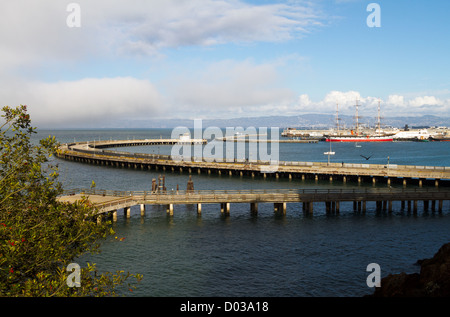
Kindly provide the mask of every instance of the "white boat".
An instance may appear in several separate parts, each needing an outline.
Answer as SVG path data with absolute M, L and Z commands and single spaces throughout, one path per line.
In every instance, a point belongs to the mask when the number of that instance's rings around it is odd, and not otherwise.
M 330 157 L 331 155 L 335 155 L 335 153 L 336 152 L 332 151 L 331 146 L 331 142 L 330 144 L 330 150 L 326 152 L 324 152 L 324 155 L 328 155 L 328 165 L 330 162 Z
M 402 131 L 401 131 L 397 133 L 392 137 L 396 140 L 404 141 L 411 140 L 428 140 L 431 136 L 426 129 L 420 129 L 422 130 Z

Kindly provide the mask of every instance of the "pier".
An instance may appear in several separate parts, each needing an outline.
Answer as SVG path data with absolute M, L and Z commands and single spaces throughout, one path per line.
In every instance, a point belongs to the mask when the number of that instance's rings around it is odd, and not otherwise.
M 217 190 L 153 191 L 120 191 L 89 189 L 73 190 L 65 192 L 64 196 L 59 197 L 59 201 L 72 203 L 85 197 L 98 209 L 99 220 L 106 215 L 112 215 L 113 220 L 117 221 L 117 210 L 123 209 L 125 217 L 130 218 L 130 208 L 134 206 L 140 206 L 141 216 L 145 216 L 145 205 L 161 205 L 166 206 L 167 214 L 173 217 L 176 204 L 196 205 L 198 215 L 202 214 L 202 204 L 215 204 L 220 206 L 220 212 L 225 215 L 229 215 L 231 211 L 230 203 L 249 204 L 249 210 L 255 216 L 258 212 L 258 204 L 268 203 L 273 204 L 274 212 L 285 214 L 288 202 L 297 204 L 297 209 L 307 215 L 313 215 L 315 206 L 322 204 L 325 208 L 327 214 L 338 214 L 342 211 L 351 210 L 364 213 L 370 208 L 371 210 L 393 212 L 393 202 L 400 202 L 401 209 L 416 214 L 419 210 L 419 201 L 424 211 L 443 212 L 444 201 L 450 201 L 450 189 L 432 188 L 399 189 L 385 188 L 347 189 L 269 189 L 247 190 Z
M 62 159 L 84 163 L 114 167 L 178 172 L 214 174 L 235 176 L 268 177 L 296 179 L 309 179 L 348 182 L 369 182 L 375 184 L 401 184 L 405 187 L 411 185 L 422 187 L 426 185 L 435 187 L 448 186 L 450 182 L 450 167 L 438 166 L 424 166 L 385 164 L 363 164 L 308 162 L 284 161 L 271 162 L 258 160 L 250 161 L 239 159 L 232 161 L 192 157 L 188 159 L 176 159 L 168 155 L 134 153 L 104 150 L 109 147 L 116 147 L 146 145 L 173 145 L 182 143 L 193 144 L 206 144 L 206 140 L 154 139 L 152 140 L 137 140 L 77 142 L 64 144 L 58 149 L 56 156 Z

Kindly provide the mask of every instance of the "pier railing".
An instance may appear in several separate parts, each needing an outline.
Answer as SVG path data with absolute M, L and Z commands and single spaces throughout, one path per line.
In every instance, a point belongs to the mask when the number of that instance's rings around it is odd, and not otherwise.
M 220 158 L 198 157 L 193 156 L 189 157 L 174 157 L 170 155 L 141 153 L 135 153 L 123 151 L 118 151 L 97 149 L 98 145 L 94 147 L 84 142 L 80 143 L 71 143 L 63 145 L 67 150 L 92 155 L 101 155 L 115 157 L 132 158 L 154 160 L 174 161 L 182 163 L 236 163 L 262 165 L 272 165 L 276 164 L 279 167 L 285 166 L 288 167 L 328 167 L 334 168 L 338 167 L 351 168 L 374 169 L 385 168 L 383 169 L 402 170 L 417 170 L 440 171 L 450 171 L 450 166 L 437 166 L 415 165 L 381 164 L 346 163 L 339 163 L 291 161 L 281 161 L 253 160 L 239 159 L 229 160 Z M 86 149 L 80 148 L 79 146 L 75 147 L 73 145 L 83 145 L 81 144 L 87 145 Z M 170 139 L 170 144 L 176 144 L 176 142 Z M 130 141 L 130 145 L 134 145 L 133 141 Z
M 438 210 L 442 211 L 444 200 L 450 200 L 450 189 L 430 188 L 354 188 L 351 189 L 257 189 L 243 190 L 239 189 L 231 190 L 192 190 L 147 191 L 125 191 L 90 189 L 74 189 L 66 191 L 62 201 L 73 201 L 79 199 L 79 196 L 85 196 L 87 200 L 98 201 L 94 204 L 99 208 L 99 214 L 123 208 L 128 216 L 130 207 L 141 204 L 141 215 L 146 204 L 155 205 L 166 205 L 168 213 L 173 214 L 173 205 L 179 204 L 196 205 L 199 213 L 201 209 L 201 204 L 211 204 L 220 203 L 222 209 L 229 213 L 229 203 L 250 203 L 252 209 L 257 208 L 257 203 L 274 203 L 274 208 L 285 210 L 285 203 L 303 203 L 303 209 L 312 214 L 313 202 L 325 202 L 328 209 L 331 207 L 339 209 L 339 202 L 353 202 L 355 208 L 356 204 L 363 204 L 363 211 L 367 202 L 372 201 L 377 202 L 377 209 L 384 205 L 389 204 L 389 210 L 392 210 L 392 202 L 401 201 L 403 206 L 407 200 L 409 210 L 412 202 L 414 206 L 414 211 L 417 211 L 417 202 L 422 200 L 426 209 L 430 200 L 434 211 L 436 201 L 438 204 Z M 71 200 L 70 195 L 77 195 Z
M 245 195 L 271 195 L 275 194 L 290 195 L 328 195 L 333 194 L 337 195 L 354 194 L 411 194 L 440 193 L 446 194 L 450 196 L 450 189 L 442 188 L 425 187 L 423 188 L 378 188 L 326 189 L 316 189 L 312 188 L 304 189 L 239 189 L 225 190 L 221 189 L 203 190 L 184 190 L 148 191 L 131 191 L 113 190 L 91 189 L 75 189 L 65 190 L 63 195 L 68 196 L 77 194 L 106 196 L 119 197 L 142 197 L 185 196 L 214 196 L 216 197 L 226 195 L 232 196 Z
M 357 176 L 359 182 L 361 177 L 374 179 L 377 178 L 403 178 L 403 182 L 412 179 L 418 179 L 421 186 L 423 180 L 434 179 L 436 184 L 441 180 L 445 181 L 450 180 L 450 166 L 424 166 L 388 164 L 371 164 L 312 162 L 251 160 L 234 158 L 232 159 L 204 157 L 186 157 L 156 154 L 136 153 L 118 151 L 104 150 L 103 147 L 120 145 L 124 146 L 141 144 L 137 141 L 120 141 L 121 143 L 109 143 L 105 142 L 94 146 L 87 142 L 70 143 L 61 145 L 56 155 L 61 158 L 96 164 L 103 164 L 117 166 L 137 168 L 173 168 L 186 169 L 190 172 L 194 169 L 210 172 L 212 171 L 239 174 L 259 173 L 261 175 L 271 173 L 277 176 L 281 174 L 291 177 L 298 175 L 313 175 L 348 176 Z M 143 144 L 153 145 L 176 144 L 177 140 L 162 140 L 143 140 Z

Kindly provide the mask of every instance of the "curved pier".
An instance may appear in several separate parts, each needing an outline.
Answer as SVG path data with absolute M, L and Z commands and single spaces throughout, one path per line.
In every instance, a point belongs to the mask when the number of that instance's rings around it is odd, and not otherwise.
M 403 165 L 331 163 L 311 162 L 280 161 L 276 162 L 235 160 L 231 162 L 224 160 L 212 160 L 193 157 L 189 160 L 183 160 L 174 158 L 169 155 L 144 154 L 104 150 L 109 147 L 148 145 L 204 144 L 206 144 L 207 140 L 151 139 L 145 140 L 131 140 L 109 141 L 77 142 L 61 145 L 56 154 L 58 158 L 79 162 L 107 166 L 128 168 L 179 172 L 233 175 L 241 176 L 284 177 L 291 179 L 323 179 L 332 181 L 339 180 L 345 183 L 349 181 L 360 182 L 384 183 L 388 185 L 392 183 L 400 183 L 404 186 L 414 184 L 420 186 L 426 185 L 437 186 L 448 186 L 450 182 L 450 167 L 436 166 L 415 166 Z

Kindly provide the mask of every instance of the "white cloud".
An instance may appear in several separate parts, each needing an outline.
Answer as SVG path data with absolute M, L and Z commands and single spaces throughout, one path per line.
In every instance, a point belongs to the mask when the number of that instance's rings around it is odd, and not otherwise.
M 113 41 L 120 49 L 139 51 L 143 54 L 153 54 L 161 49 L 195 45 L 206 46 L 228 43 L 252 42 L 256 41 L 275 42 L 296 38 L 308 32 L 310 28 L 320 25 L 320 16 L 312 7 L 292 2 L 281 4 L 251 5 L 237 0 L 220 1 L 204 0 L 162 0 L 144 1 L 140 0 L 122 1 L 103 0 L 86 2 L 86 8 L 92 8 L 93 12 L 103 12 L 92 16 L 99 26 L 109 30 L 113 28 L 118 29 L 115 33 L 103 32 L 105 34 L 114 35 Z M 85 6 L 83 0 L 80 5 Z
M 161 49 L 188 46 L 206 46 L 219 44 L 261 41 L 276 42 L 299 37 L 318 25 L 321 18 L 312 7 L 293 2 L 275 4 L 253 5 L 237 0 L 128 0 L 78 0 L 81 10 L 81 28 L 69 28 L 65 21 L 71 13 L 67 11 L 67 6 L 70 2 L 47 0 L 17 0 L 0 2 L 0 69 L 7 67 L 11 68 L 22 65 L 31 65 L 52 60 L 63 61 L 80 60 L 94 56 L 115 56 L 119 54 L 127 56 L 136 54 L 151 55 L 161 54 Z
M 400 107 L 404 107 L 405 105 L 404 96 L 398 95 L 389 95 L 386 103 L 389 105 Z
M 17 0 L 0 2 L 0 98 L 3 104 L 15 105 L 28 104 L 36 121 L 45 124 L 63 124 L 68 117 L 70 122 L 94 121 L 110 116 L 132 115 L 149 109 L 156 109 L 155 104 L 163 105 L 167 117 L 195 112 L 217 114 L 231 111 L 241 112 L 278 103 L 295 96 L 292 92 L 277 85 L 278 72 L 276 64 L 256 64 L 250 61 L 224 61 L 211 64 L 195 73 L 168 79 L 174 82 L 164 90 L 171 101 L 170 106 L 152 82 L 125 76 L 126 70 L 120 73 L 122 77 L 108 78 L 116 75 L 115 64 L 108 64 L 105 73 L 93 73 L 86 67 L 96 61 L 106 60 L 120 63 L 119 68 L 124 69 L 123 59 L 134 58 L 138 54 L 153 57 L 166 54 L 164 50 L 189 46 L 207 46 L 230 43 L 277 42 L 299 37 L 319 25 L 321 18 L 312 5 L 297 1 L 271 4 L 250 4 L 240 0 L 78 0 L 81 10 L 81 28 L 69 28 L 66 23 L 68 15 L 67 6 L 70 2 L 47 0 Z
M 445 117 L 450 115 L 450 99 L 444 99 L 433 96 L 428 95 L 411 97 L 407 100 L 405 96 L 397 95 L 390 95 L 387 100 L 386 105 L 389 109 L 392 114 L 413 115 L 425 115 L 427 114 L 443 116 Z
M 189 115 L 194 112 L 208 116 L 212 116 L 226 112 L 230 114 L 249 110 L 254 111 L 271 104 L 278 104 L 294 98 L 294 93 L 290 90 L 280 87 L 280 80 L 276 63 L 257 64 L 250 60 L 239 61 L 225 60 L 220 62 L 209 64 L 205 68 L 192 73 L 180 75 L 176 80 L 172 79 L 168 86 L 169 93 L 173 98 L 173 103 L 178 109 L 177 115 Z
M 344 112 L 349 110 L 354 111 L 354 107 L 357 100 L 360 105 L 366 102 L 366 98 L 362 97 L 359 92 L 353 91 L 342 92 L 340 91 L 331 91 L 326 94 L 322 100 L 318 101 L 312 101 L 307 94 L 302 94 L 297 101 L 294 106 L 297 111 L 303 113 L 334 113 L 339 106 L 339 111 Z
M 12 105 L 27 104 L 33 121 L 33 125 L 41 126 L 66 127 L 86 126 L 93 125 L 99 127 L 107 124 L 108 120 L 113 119 L 133 117 L 144 117 L 149 118 L 160 113 L 164 106 L 163 99 L 152 84 L 146 80 L 140 80 L 128 77 L 118 77 L 116 78 L 90 78 L 74 81 L 65 81 L 53 83 L 34 82 L 23 85 L 19 84 L 15 85 L 15 93 L 8 93 L 1 89 L 0 94 Z
M 337 104 L 340 112 L 349 115 L 354 115 L 356 101 L 358 101 L 359 109 L 362 113 L 366 113 L 370 115 L 377 113 L 378 101 L 380 103 L 382 114 L 387 116 L 404 115 L 410 116 L 432 114 L 446 116 L 450 116 L 450 99 L 441 99 L 434 96 L 421 96 L 411 97 L 408 99 L 404 96 L 396 94 L 389 95 L 386 100 L 373 96 L 362 96 L 359 92 L 353 91 L 342 92 L 340 91 L 330 91 L 322 100 L 316 101 L 311 101 L 308 95 L 304 94 L 300 96 L 294 106 L 299 113 L 307 113 L 311 112 L 318 113 L 326 113 L 330 114 L 335 113 Z
M 409 105 L 416 108 L 418 107 L 429 106 L 440 106 L 444 104 L 445 103 L 441 100 L 433 96 L 419 96 L 421 97 L 417 97 L 409 101 Z
M 72 29 L 66 26 L 66 19 L 69 13 L 65 10 L 68 3 L 61 1 L 42 0 L 38 1 L 22 0 L 2 1 L 0 5 L 0 69 L 4 71 L 15 71 L 29 67 L 40 66 L 51 61 L 63 62 L 77 60 L 96 50 L 98 46 L 98 37 L 94 36 L 94 32 L 82 29 Z

